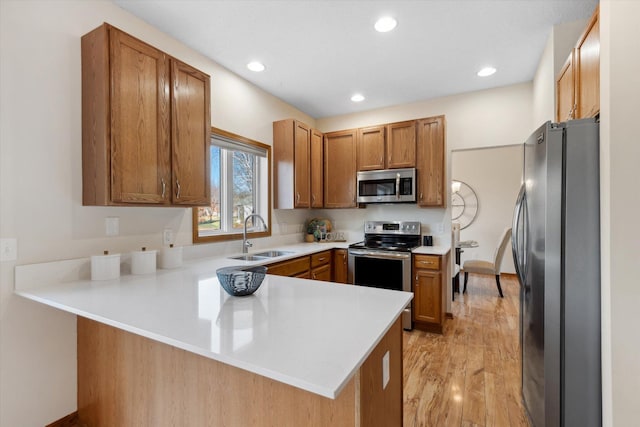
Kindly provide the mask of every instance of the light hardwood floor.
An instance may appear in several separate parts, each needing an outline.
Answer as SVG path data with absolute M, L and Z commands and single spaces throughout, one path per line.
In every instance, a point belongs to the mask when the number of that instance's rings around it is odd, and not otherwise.
M 452 302 L 453 320 L 446 319 L 443 336 L 419 331 L 403 332 L 404 356 L 404 427 L 451 426 L 501 426 L 510 427 L 529 426 L 521 401 L 520 383 L 519 314 L 519 285 L 515 277 L 503 276 L 501 282 L 505 299 L 499 298 L 494 276 L 470 275 L 466 295 L 456 294 L 456 301 Z

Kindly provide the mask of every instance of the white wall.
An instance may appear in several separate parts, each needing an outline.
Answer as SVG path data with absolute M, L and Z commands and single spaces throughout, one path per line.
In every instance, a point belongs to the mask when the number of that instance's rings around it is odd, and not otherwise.
M 505 228 L 511 226 L 514 206 L 522 180 L 523 152 L 523 145 L 510 146 L 456 151 L 452 152 L 452 179 L 459 180 L 466 183 L 476 192 L 479 208 L 475 220 L 466 228 L 460 231 L 460 240 L 476 240 L 479 244 L 479 248 L 465 248 L 460 261 L 475 259 L 492 261 L 497 246 Z M 500 271 L 508 273 L 516 273 L 509 245 L 503 258 Z
M 638 276 L 640 229 L 637 225 L 637 218 L 640 211 L 640 193 L 637 188 L 637 174 L 640 157 L 640 122 L 637 115 L 640 110 L 640 28 L 640 1 L 603 0 L 600 5 L 601 63 L 601 200 L 602 326 L 604 426 L 630 426 L 638 424 L 640 373 L 640 334 L 637 329 L 640 324 L 640 284 Z
M 212 125 L 268 144 L 272 143 L 272 121 L 290 117 L 315 125 L 313 119 L 252 85 L 107 1 L 2 1 L 0 7 L 0 236 L 18 238 L 18 262 L 2 262 L 0 268 L 0 426 L 42 426 L 76 410 L 75 317 L 13 295 L 13 265 L 88 256 L 108 248 L 115 252 L 127 252 L 140 246 L 157 247 L 161 245 L 161 232 L 166 227 L 172 228 L 179 245 L 191 245 L 191 210 L 180 208 L 81 207 L 81 120 L 80 37 L 106 21 L 212 75 Z M 307 213 L 296 211 L 276 211 L 272 219 L 274 239 L 290 236 L 298 238 Z M 241 251 L 239 243 L 200 246 L 191 252 L 200 254 Z M 104 238 L 104 220 L 105 216 L 119 216 L 121 236 L 113 238 Z M 256 245 L 267 245 L 268 239 L 256 239 Z

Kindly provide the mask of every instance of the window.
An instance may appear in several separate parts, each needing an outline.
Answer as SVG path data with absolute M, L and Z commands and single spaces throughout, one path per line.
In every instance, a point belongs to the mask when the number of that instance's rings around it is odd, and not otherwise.
M 269 236 L 271 227 L 270 212 L 270 162 L 271 148 L 267 145 L 212 127 L 210 151 L 210 169 L 211 201 L 210 206 L 193 208 L 194 243 L 203 243 L 216 241 L 241 239 L 245 220 L 251 213 L 256 213 L 263 217 L 267 225 L 266 231 L 260 219 L 252 218 L 247 221 L 248 236 L 257 237 Z

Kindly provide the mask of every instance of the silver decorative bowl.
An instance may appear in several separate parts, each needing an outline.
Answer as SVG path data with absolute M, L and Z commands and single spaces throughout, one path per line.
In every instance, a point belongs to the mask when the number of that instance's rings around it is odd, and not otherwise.
M 263 266 L 230 266 L 218 269 L 216 273 L 220 283 L 227 293 L 233 296 L 245 296 L 254 293 L 260 286 L 267 272 L 267 267 Z

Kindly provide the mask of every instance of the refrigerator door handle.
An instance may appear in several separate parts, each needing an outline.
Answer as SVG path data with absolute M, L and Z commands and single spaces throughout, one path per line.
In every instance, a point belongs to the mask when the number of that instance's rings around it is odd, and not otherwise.
M 512 251 L 515 269 L 521 285 L 524 285 L 524 278 L 520 263 L 520 247 L 519 231 L 520 221 L 525 194 L 525 185 L 523 184 L 518 195 L 514 211 L 512 227 Z

